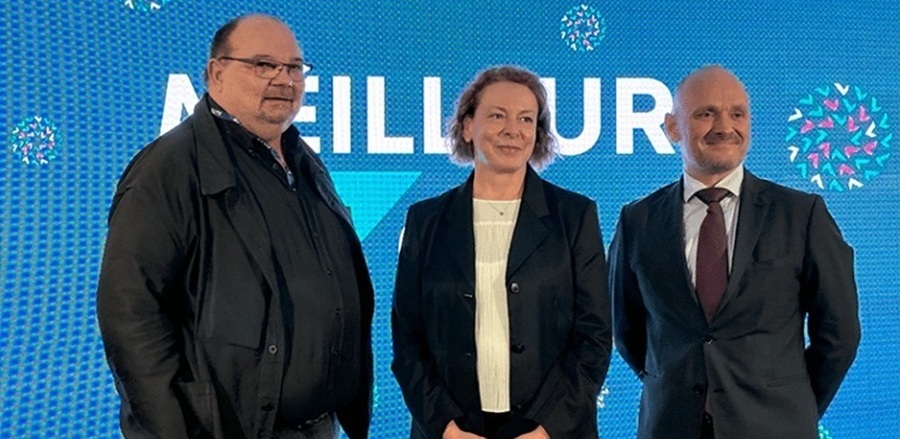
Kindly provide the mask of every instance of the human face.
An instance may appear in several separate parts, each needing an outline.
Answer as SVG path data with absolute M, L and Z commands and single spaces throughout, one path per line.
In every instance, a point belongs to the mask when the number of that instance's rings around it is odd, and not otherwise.
M 472 142 L 474 147 L 476 173 L 511 174 L 524 174 L 528 160 L 532 157 L 535 144 L 538 110 L 537 99 L 527 86 L 517 83 L 504 81 L 490 84 L 481 91 L 474 114 L 465 118 L 463 126 L 463 138 L 468 142 Z
M 695 73 L 684 82 L 676 97 L 673 113 L 667 114 L 665 120 L 666 129 L 670 140 L 680 144 L 684 168 L 687 174 L 709 185 L 715 184 L 744 161 L 750 143 L 750 116 L 748 96 L 742 84 L 733 74 L 721 68 L 713 67 Z
M 209 91 L 214 100 L 229 113 L 234 116 L 251 132 L 266 140 L 276 139 L 289 127 L 300 108 L 305 84 L 303 80 L 292 80 L 285 66 L 273 79 L 261 78 L 257 76 L 252 65 L 239 61 L 220 58 L 209 61 Z M 235 58 L 268 60 L 280 63 L 301 64 L 302 53 L 292 32 L 282 23 L 267 17 L 249 17 L 239 22 L 228 40 L 230 51 L 226 56 Z

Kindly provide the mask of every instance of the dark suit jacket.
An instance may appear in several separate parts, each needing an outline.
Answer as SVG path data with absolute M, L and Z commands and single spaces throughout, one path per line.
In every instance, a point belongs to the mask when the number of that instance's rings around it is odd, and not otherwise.
M 511 361 L 511 422 L 540 423 L 554 439 L 597 438 L 596 400 L 607 370 L 611 351 L 609 298 L 605 285 L 606 268 L 595 202 L 544 181 L 529 167 L 508 258 L 507 274 Z M 431 199 L 418 202 L 409 208 L 399 259 L 392 315 L 394 358 L 392 367 L 412 416 L 411 438 L 439 439 L 448 422 L 455 419 L 463 428 L 477 433 L 483 430 L 475 354 L 475 259 L 472 200 L 472 177 L 463 185 Z
M 854 359 L 860 338 L 857 295 L 853 271 L 853 255 L 820 197 L 785 188 L 746 172 L 742 187 L 732 268 L 723 301 L 709 324 L 695 296 L 684 255 L 682 182 L 673 183 L 622 209 L 610 255 L 610 288 L 613 296 L 614 330 L 617 350 L 643 381 L 638 433 L 639 438 L 699 438 L 706 395 L 710 396 L 717 438 L 817 438 L 817 419 L 824 413 Z M 804 322 L 809 332 L 809 343 L 804 340 Z

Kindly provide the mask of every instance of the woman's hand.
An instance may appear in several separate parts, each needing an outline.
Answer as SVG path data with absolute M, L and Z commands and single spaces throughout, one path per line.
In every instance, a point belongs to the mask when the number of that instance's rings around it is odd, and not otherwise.
M 528 433 L 519 436 L 515 439 L 551 439 L 550 435 L 547 432 L 542 426 L 538 426 L 536 429 Z
M 466 432 L 462 430 L 456 425 L 455 421 L 451 420 L 448 424 L 442 436 L 443 439 L 487 439 L 483 437 L 472 433 Z

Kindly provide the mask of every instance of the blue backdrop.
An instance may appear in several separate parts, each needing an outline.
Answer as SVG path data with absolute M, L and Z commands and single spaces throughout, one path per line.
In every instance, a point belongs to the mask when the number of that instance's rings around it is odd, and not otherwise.
M 676 82 L 690 70 L 705 63 L 722 63 L 742 77 L 752 98 L 753 142 L 746 165 L 756 174 L 795 188 L 822 194 L 855 253 L 864 338 L 856 362 L 820 427 L 821 438 L 895 438 L 900 430 L 900 380 L 895 379 L 900 353 L 895 341 L 900 329 L 900 165 L 892 155 L 900 137 L 900 54 L 900 3 L 870 0 L 852 2 L 679 0 L 577 1 L 250 1 L 128 0 L 87 2 L 7 0 L 0 5 L 5 91 L 1 116 L 5 139 L 0 186 L 0 279 L 0 438 L 118 437 L 118 401 L 104 357 L 96 323 L 94 297 L 110 199 L 124 165 L 145 144 L 184 118 L 204 90 L 201 77 L 212 33 L 231 17 L 254 10 L 279 15 L 294 28 L 309 60 L 316 65 L 297 125 L 306 139 L 319 148 L 356 220 L 377 293 L 374 327 L 377 385 L 372 437 L 403 438 L 408 432 L 408 415 L 390 371 L 389 313 L 399 234 L 408 205 L 460 183 L 470 170 L 453 166 L 443 153 L 442 128 L 462 87 L 482 68 L 499 63 L 516 63 L 538 72 L 552 91 L 556 125 L 566 155 L 543 173 L 546 178 L 598 200 L 605 244 L 609 243 L 620 206 L 680 176 L 680 159 L 659 128 Z M 640 383 L 615 354 L 597 410 L 602 438 L 633 438 Z

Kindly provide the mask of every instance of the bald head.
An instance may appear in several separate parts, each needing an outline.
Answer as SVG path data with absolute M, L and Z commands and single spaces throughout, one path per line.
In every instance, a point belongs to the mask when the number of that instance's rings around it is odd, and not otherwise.
M 674 102 L 674 106 L 678 107 L 682 100 L 685 93 L 693 93 L 696 87 L 701 87 L 706 83 L 712 81 L 720 83 L 728 82 L 732 85 L 740 89 L 746 94 L 745 87 L 738 77 L 731 71 L 719 65 L 706 65 L 692 71 L 679 82 L 675 89 Z
M 680 145 L 685 173 L 711 186 L 743 163 L 749 146 L 750 138 L 750 120 L 749 99 L 743 84 L 732 72 L 720 66 L 705 66 L 690 73 L 676 88 L 673 111 L 665 117 L 666 132 L 672 142 Z

